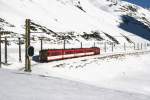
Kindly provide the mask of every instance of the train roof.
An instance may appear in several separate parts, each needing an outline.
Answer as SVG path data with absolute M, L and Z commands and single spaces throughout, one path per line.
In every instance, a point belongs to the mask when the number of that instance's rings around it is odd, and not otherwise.
M 62 49 L 44 49 L 39 51 L 43 51 L 54 50 L 70 50 L 83 49 L 90 49 L 94 48 L 101 49 L 98 47 L 93 47 L 89 48 L 74 48 Z

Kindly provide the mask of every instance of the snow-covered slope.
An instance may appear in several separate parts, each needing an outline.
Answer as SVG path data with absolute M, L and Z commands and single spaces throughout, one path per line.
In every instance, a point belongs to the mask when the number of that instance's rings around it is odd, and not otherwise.
M 150 53 L 138 52 L 140 53 L 133 53 L 121 54 L 106 56 L 104 58 L 104 55 L 92 57 L 79 58 L 75 59 L 71 59 L 63 61 L 53 62 L 40 64 L 36 65 L 34 63 L 32 69 L 33 69 L 32 73 L 40 74 L 41 75 L 58 77 L 67 79 L 72 80 L 79 81 L 85 83 L 94 85 L 100 87 L 110 88 L 114 90 L 127 91 L 131 93 L 139 93 L 150 96 L 150 80 L 148 76 L 149 76 L 150 68 L 149 69 L 150 64 L 149 60 L 150 56 Z
M 113 0 L 8 0 L 0 0 L 0 31 L 7 31 L 11 33 L 10 37 L 24 37 L 25 29 L 24 30 L 25 19 L 27 18 L 31 19 L 31 31 L 37 32 L 37 31 L 42 33 L 31 33 L 32 37 L 31 45 L 33 45 L 35 49 L 35 54 L 32 61 L 32 73 L 39 74 L 43 77 L 24 75 L 18 75 L 14 72 L 8 72 L 4 70 L 0 70 L 0 76 L 5 76 L 0 78 L 0 99 L 4 100 L 20 98 L 29 97 L 27 99 L 47 99 L 51 98 L 55 100 L 71 99 L 80 100 L 86 99 L 93 100 L 93 95 L 95 100 L 103 99 L 108 100 L 116 99 L 121 100 L 149 100 L 150 89 L 149 82 L 150 84 L 149 75 L 149 60 L 150 54 L 141 56 L 140 55 L 134 56 L 125 56 L 129 59 L 124 58 L 126 53 L 140 51 L 144 52 L 149 50 L 150 32 L 150 12 L 138 6 L 123 1 Z M 101 48 L 101 54 L 96 56 L 71 59 L 56 62 L 44 63 L 38 63 L 38 57 L 40 49 L 40 42 L 38 37 L 45 37 L 43 44 L 43 49 L 52 48 L 63 48 L 64 37 L 67 41 L 66 48 L 81 47 L 80 41 L 82 41 L 84 47 L 92 47 L 94 45 Z M 18 61 L 18 38 L 8 38 L 9 43 L 8 50 L 8 64 L 3 63 L 1 67 L 15 70 L 24 70 L 24 42 L 22 38 L 22 62 Z M 101 93 L 101 88 L 92 89 L 95 87 L 92 87 L 83 85 L 83 87 L 75 83 L 69 82 L 62 79 L 59 81 L 52 78 L 48 79 L 43 75 L 59 77 L 82 82 L 102 87 L 113 89 L 113 90 L 104 89 Z M 116 51 L 120 55 L 122 55 L 120 59 L 118 57 L 112 60 L 102 59 L 106 56 L 115 57 L 110 54 L 111 53 L 115 54 Z M 4 48 L 5 44 L 2 42 L 2 62 L 4 62 L 5 53 Z M 33 94 L 32 93 L 40 94 L 38 96 Z M 117 44 L 111 44 L 110 42 L 113 42 Z M 21 93 L 25 95 L 17 95 Z M 7 79 L 7 82 L 3 81 Z
M 36 25 L 33 25 L 35 29 L 34 31 L 38 31 L 36 30 L 39 29 L 39 25 L 43 26 L 45 30 L 46 27 L 46 32 L 50 32 L 52 31 L 57 33 L 57 34 L 56 38 L 60 36 L 59 32 L 62 32 L 67 34 L 67 32 L 73 32 L 76 37 L 80 40 L 82 39 L 79 39 L 84 33 L 89 34 L 93 34 L 93 32 L 97 31 L 102 38 L 104 38 L 102 40 L 112 40 L 105 34 L 108 34 L 116 39 L 120 43 L 125 42 L 129 42 L 124 38 L 119 38 L 123 35 L 128 36 L 133 42 L 137 42 L 141 41 L 142 42 L 146 40 L 150 40 L 150 12 L 142 8 L 123 1 L 109 0 L 12 0 L 8 2 L 8 1 L 4 0 L 0 0 L 0 19 L 1 17 L 0 24 L 1 30 L 5 30 L 14 32 L 24 34 L 24 23 L 26 18 L 30 18 Z M 53 39 L 58 39 L 51 36 L 50 37 L 51 33 L 49 36 L 45 36 Z M 42 31 L 44 30 L 39 30 Z
M 0 69 L 0 75 L 3 77 L 0 77 L 0 99 L 3 100 L 14 100 L 18 99 L 25 100 L 101 100 L 99 99 L 106 100 L 149 100 L 150 98 L 149 96 L 141 94 L 136 93 L 132 93 L 117 91 L 109 89 L 101 88 L 96 87 L 88 85 L 75 82 L 57 78 L 51 77 L 46 77 L 33 75 L 29 75 L 25 73 L 11 72 L 13 71 L 4 70 Z
M 150 8 L 150 5 L 149 0 L 123 0 L 126 1 L 136 4 L 145 8 Z

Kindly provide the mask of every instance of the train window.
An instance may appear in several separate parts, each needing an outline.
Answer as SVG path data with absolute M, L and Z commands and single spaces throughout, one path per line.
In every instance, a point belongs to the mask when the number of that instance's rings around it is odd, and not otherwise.
M 71 50 L 70 51 L 66 51 L 63 53 L 67 54 L 71 54 L 75 52 Z
M 85 50 L 88 52 L 93 52 L 93 50 L 87 49 L 89 50 Z
M 61 52 L 52 52 L 51 51 L 50 56 L 54 56 L 61 55 Z
M 84 50 L 77 50 L 76 53 L 84 53 Z

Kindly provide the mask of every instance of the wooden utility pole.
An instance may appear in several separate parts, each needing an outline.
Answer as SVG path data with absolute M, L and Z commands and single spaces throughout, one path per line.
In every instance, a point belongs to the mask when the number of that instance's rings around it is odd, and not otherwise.
M 143 43 L 141 43 L 141 51 L 143 48 Z
M 112 43 L 112 53 L 114 50 L 114 43 Z
M 94 43 L 94 47 L 96 47 L 95 42 Z
M 5 36 L 5 64 L 7 64 L 7 38 Z
M 145 51 L 147 48 L 147 44 L 145 42 Z
M 139 50 L 140 49 L 139 44 L 138 42 L 137 44 L 137 49 Z
M 105 53 L 107 50 L 107 46 L 105 45 L 107 45 L 105 41 L 104 46 Z
M 31 72 L 31 63 L 29 57 L 27 53 L 28 53 L 28 48 L 30 45 L 30 19 L 26 19 L 25 24 L 25 71 L 27 72 Z
M 0 36 L 0 69 L 1 67 L 1 61 L 2 63 L 1 58 L 1 33 Z
M 126 43 L 124 43 L 124 51 L 126 51 Z
M 66 41 L 64 37 L 64 49 L 66 49 Z
M 21 38 L 18 38 L 19 44 L 18 43 L 19 47 L 19 62 L 23 61 L 21 59 Z
M 134 42 L 134 51 L 136 48 L 136 44 Z
M 40 41 L 41 39 L 41 51 L 43 48 L 43 39 L 41 37 Z
M 83 48 L 82 41 L 81 43 L 81 48 Z

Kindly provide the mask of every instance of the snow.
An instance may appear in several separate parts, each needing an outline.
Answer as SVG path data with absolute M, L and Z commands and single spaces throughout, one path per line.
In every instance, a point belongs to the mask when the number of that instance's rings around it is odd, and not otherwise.
M 149 36 L 150 12 L 136 5 L 122 1 L 118 1 L 116 5 L 109 0 L 10 0 L 9 2 L 5 0 L 0 0 L 0 18 L 4 19 L 6 22 L 0 22 L 0 28 L 8 31 L 12 31 L 19 34 L 14 35 L 15 38 L 8 38 L 10 44 L 8 47 L 8 64 L 2 64 L 2 68 L 0 70 L 0 100 L 14 100 L 18 99 L 25 100 L 42 100 L 46 99 L 59 100 L 131 100 L 150 100 L 150 80 L 148 76 L 150 76 L 150 64 L 149 60 L 150 56 L 150 48 L 145 46 L 147 42 L 148 44 L 150 40 L 145 37 Z M 42 36 L 54 41 L 43 41 L 43 49 L 53 48 L 62 49 L 63 47 L 63 40 L 55 40 L 55 36 L 42 33 L 33 33 L 30 35 L 35 36 L 36 40 L 31 42 L 31 45 L 35 47 L 35 55 L 32 60 L 32 73 L 24 73 L 24 62 L 25 44 L 21 45 L 22 49 L 22 62 L 18 62 L 18 52 L 17 37 L 24 33 L 24 23 L 26 18 L 30 18 L 35 23 L 45 27 L 57 33 L 58 34 L 68 35 L 68 32 L 72 32 L 78 41 L 74 39 L 66 43 L 66 48 L 79 48 L 82 42 L 84 47 L 93 47 L 94 44 L 102 50 L 100 55 L 56 61 L 45 63 L 41 63 L 34 61 L 38 58 L 40 47 L 40 41 L 37 39 Z M 129 16 L 135 19 L 131 26 L 126 24 L 125 28 L 129 29 L 131 28 L 137 31 L 133 33 L 118 26 L 124 23 L 121 16 Z M 87 40 L 81 37 L 84 32 L 89 34 L 95 31 L 105 40 L 99 41 L 92 39 Z M 117 40 L 121 44 L 114 44 L 113 51 L 110 42 L 115 42 L 106 35 L 106 34 L 110 35 Z M 4 62 L 4 43 L 2 43 L 2 62 Z M 130 43 L 121 35 L 127 36 L 133 43 Z M 127 7 L 134 7 L 131 9 L 137 9 L 136 13 Z M 124 50 L 124 43 L 126 43 L 126 50 Z M 142 27 L 147 27 L 148 27 L 147 31 Z M 107 51 L 105 53 L 105 42 Z M 135 22 L 140 25 L 135 26 Z M 16 27 L 10 27 L 10 25 L 14 25 Z M 133 44 L 137 44 L 135 49 Z M 82 6 L 79 10 L 78 6 Z M 137 30 L 141 32 L 138 34 Z M 144 36 L 140 35 L 144 33 Z
M 101 88 L 80 83 L 62 79 L 53 77 L 47 77 L 34 75 L 26 73 L 23 73 L 12 71 L 1 69 L 0 70 L 0 82 L 0 99 L 3 100 L 14 100 L 18 99 L 25 100 L 41 100 L 45 99 L 58 100 L 100 100 L 98 99 L 107 100 L 149 100 L 150 98 L 150 97 L 145 95 L 133 93 L 129 93 L 125 92 L 117 91 L 109 89 Z
M 149 69 L 150 64 L 149 62 L 150 54 L 136 53 L 138 54 L 127 54 L 129 55 L 119 54 L 120 55 L 106 57 L 106 58 L 101 55 L 101 56 L 92 57 L 86 58 L 88 57 L 83 58 L 79 58 L 68 60 L 53 62 L 46 63 L 33 66 L 33 73 L 43 75 L 49 76 L 53 76 L 81 82 L 88 84 L 91 84 L 100 87 L 110 88 L 111 89 L 123 91 L 134 93 L 139 93 L 143 94 L 148 95 L 150 94 L 150 84 L 149 75 L 150 67 Z
M 102 49 L 101 55 L 92 56 L 79 58 L 70 59 L 45 63 L 41 63 L 32 61 L 32 73 L 24 73 L 24 59 L 22 59 L 23 63 L 18 61 L 18 53 L 16 45 L 12 43 L 8 48 L 9 55 L 8 62 L 9 65 L 2 65 L 2 69 L 0 69 L 0 76 L 4 76 L 0 78 L 0 99 L 5 100 L 9 99 L 14 100 L 17 98 L 21 99 L 22 98 L 30 100 L 35 100 L 33 99 L 41 100 L 49 98 L 55 100 L 67 100 L 65 99 L 78 100 L 84 99 L 91 100 L 97 100 L 101 99 L 108 100 L 116 100 L 116 96 L 120 100 L 150 100 L 150 85 L 149 74 L 150 70 L 149 65 L 150 67 L 149 57 L 150 59 L 149 47 L 145 48 L 142 50 L 133 50 L 133 47 L 130 51 L 119 52 L 116 48 L 113 52 L 109 51 L 105 52 Z M 37 55 L 40 47 L 36 42 L 36 53 Z M 24 50 L 22 47 L 22 53 L 24 57 Z M 4 52 L 2 49 L 2 57 L 4 57 Z M 7 69 L 15 70 L 13 71 L 5 70 Z

